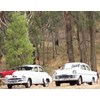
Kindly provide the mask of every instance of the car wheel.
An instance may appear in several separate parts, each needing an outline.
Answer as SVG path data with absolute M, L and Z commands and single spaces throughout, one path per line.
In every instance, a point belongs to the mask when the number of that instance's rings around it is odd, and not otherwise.
M 70 82 L 70 85 L 75 85 L 76 83 L 77 82 L 72 82 L 74 81 Z
M 59 81 L 55 81 L 55 84 L 56 86 L 60 86 L 61 83 Z
M 87 84 L 92 85 L 95 83 L 95 78 L 93 76 L 92 80 L 93 81 Z
M 77 85 L 81 85 L 82 83 L 82 77 L 80 76 L 77 82 Z
M 12 84 L 9 84 L 7 85 L 8 89 L 12 89 L 13 84 L 12 86 Z
M 49 79 L 44 80 L 43 78 L 43 85 L 44 87 L 48 87 L 50 81 L 49 80 Z
M 25 85 L 26 88 L 30 88 L 31 86 L 31 79 L 28 79 L 27 83 Z
M 4 77 L 2 76 L 4 75 L 0 74 L 0 78 Z

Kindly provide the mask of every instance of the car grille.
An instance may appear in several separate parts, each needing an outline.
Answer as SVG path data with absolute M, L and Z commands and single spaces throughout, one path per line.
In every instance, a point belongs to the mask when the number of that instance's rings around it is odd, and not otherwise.
M 58 75 L 60 76 L 55 76 L 55 79 L 64 79 L 71 78 L 75 78 L 75 75 Z
M 22 78 L 11 78 L 8 80 L 20 80 Z
M 15 83 L 23 81 L 21 78 L 11 78 L 6 81 L 13 84 Z

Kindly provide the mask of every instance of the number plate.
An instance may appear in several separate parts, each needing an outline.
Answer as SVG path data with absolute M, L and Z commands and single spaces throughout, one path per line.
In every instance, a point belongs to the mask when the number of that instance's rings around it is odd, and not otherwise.
M 16 83 L 18 81 L 10 81 L 10 83 Z

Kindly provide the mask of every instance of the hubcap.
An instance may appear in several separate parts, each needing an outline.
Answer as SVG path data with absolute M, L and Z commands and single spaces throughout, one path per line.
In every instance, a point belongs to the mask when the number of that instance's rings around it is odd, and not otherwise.
M 48 81 L 46 81 L 45 84 L 46 88 L 48 85 Z
M 79 79 L 79 84 L 81 84 L 81 76 Z
M 30 82 L 29 79 L 27 85 L 28 83 L 28 87 L 30 87 Z
M 44 82 L 44 86 L 47 87 L 49 82 L 47 81 L 49 80 L 45 80 Z
M 93 77 L 92 82 L 93 85 L 95 83 L 95 79 Z

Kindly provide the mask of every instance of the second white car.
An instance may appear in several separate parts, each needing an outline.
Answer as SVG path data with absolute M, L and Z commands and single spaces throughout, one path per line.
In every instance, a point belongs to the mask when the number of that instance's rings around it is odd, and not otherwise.
M 96 83 L 98 80 L 98 73 L 96 71 L 92 71 L 90 67 L 88 67 L 90 66 L 84 63 L 78 62 L 72 62 L 74 63 L 69 63 L 65 64 L 62 70 L 59 69 L 54 71 L 56 72 L 53 74 L 53 79 L 55 82 L 56 86 L 60 86 L 61 83 L 69 83 L 71 85 L 76 85 L 74 84 L 81 85 L 83 83 L 87 83 L 91 85 L 94 83 Z

